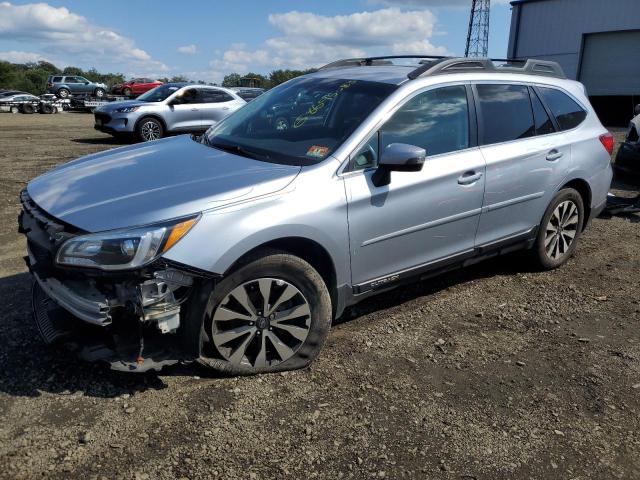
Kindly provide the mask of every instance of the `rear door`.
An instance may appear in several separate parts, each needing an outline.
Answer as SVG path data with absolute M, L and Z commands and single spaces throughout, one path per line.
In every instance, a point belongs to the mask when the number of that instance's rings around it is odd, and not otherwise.
M 78 94 L 82 93 L 82 86 L 79 82 L 76 76 L 68 76 L 64 78 L 64 83 L 69 89 L 72 94 Z
M 451 85 L 423 91 L 410 98 L 390 118 L 351 158 L 351 172 L 343 174 L 347 196 L 353 284 L 358 292 L 374 289 L 416 274 L 423 269 L 429 269 L 471 254 L 483 200 L 485 163 L 476 143 L 473 104 L 468 101 L 470 93 L 465 85 Z M 378 187 L 372 181 L 379 152 L 391 143 L 404 143 L 426 148 L 427 158 L 421 172 L 392 172 L 390 184 Z
M 202 128 L 206 129 L 215 124 L 234 111 L 241 107 L 246 102 L 235 98 L 226 92 L 218 89 L 210 88 L 200 88 L 199 93 L 202 102 L 200 106 L 202 114 Z
M 507 83 L 482 83 L 474 85 L 478 113 L 481 150 L 487 164 L 485 194 L 476 241 L 476 245 L 480 247 L 503 240 L 507 241 L 533 234 L 558 186 L 568 172 L 570 165 L 570 146 L 564 134 L 558 131 L 550 113 L 543 105 L 534 90 L 526 85 Z

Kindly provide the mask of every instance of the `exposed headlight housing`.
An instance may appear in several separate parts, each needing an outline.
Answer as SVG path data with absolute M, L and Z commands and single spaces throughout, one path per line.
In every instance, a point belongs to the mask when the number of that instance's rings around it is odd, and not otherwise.
M 141 106 L 130 106 L 128 107 L 122 107 L 115 110 L 115 112 L 120 113 L 129 113 L 137 111 L 140 107 Z
M 146 265 L 168 250 L 184 236 L 193 227 L 200 217 L 192 217 L 169 222 L 143 227 L 105 232 L 80 236 L 72 238 L 63 243 L 56 256 L 56 263 L 65 266 L 95 268 L 109 271 L 134 269 Z

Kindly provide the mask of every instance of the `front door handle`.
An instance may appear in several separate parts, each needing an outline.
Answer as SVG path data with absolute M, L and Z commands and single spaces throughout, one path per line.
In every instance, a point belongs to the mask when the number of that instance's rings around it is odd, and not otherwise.
M 547 154 L 546 159 L 548 161 L 555 161 L 560 159 L 563 155 L 563 153 L 555 149 L 553 149 Z
M 482 176 L 482 172 L 480 172 L 468 171 L 458 178 L 458 184 L 463 185 L 469 185 L 474 183 L 478 181 Z
M 223 107 L 222 110 L 229 110 L 229 107 Z
M 199 111 L 199 109 L 197 108 L 192 108 L 191 111 Z

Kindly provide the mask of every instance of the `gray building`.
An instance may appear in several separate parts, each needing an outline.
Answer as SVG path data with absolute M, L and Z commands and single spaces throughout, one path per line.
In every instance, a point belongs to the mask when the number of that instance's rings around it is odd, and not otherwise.
M 534 58 L 553 60 L 560 63 L 568 77 L 583 82 L 594 105 L 602 116 L 611 113 L 607 110 L 627 110 L 640 100 L 640 0 L 513 0 L 508 57 L 517 59 Z

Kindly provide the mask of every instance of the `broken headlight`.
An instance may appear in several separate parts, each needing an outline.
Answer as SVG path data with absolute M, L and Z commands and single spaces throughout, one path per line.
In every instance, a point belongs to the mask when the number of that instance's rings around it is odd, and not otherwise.
M 60 265 L 80 267 L 90 267 L 105 270 L 120 270 L 137 268 L 150 262 L 159 255 L 165 252 L 185 235 L 197 221 L 199 217 L 192 218 L 137 228 L 112 231 L 75 237 L 68 240 L 60 247 L 56 256 L 56 263 Z

